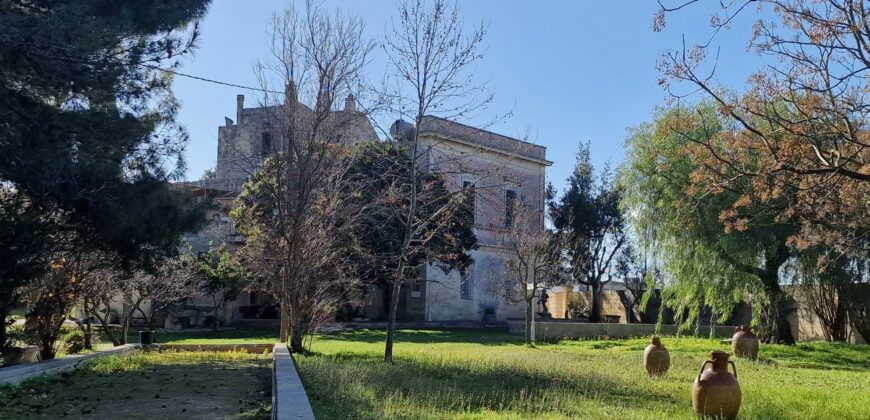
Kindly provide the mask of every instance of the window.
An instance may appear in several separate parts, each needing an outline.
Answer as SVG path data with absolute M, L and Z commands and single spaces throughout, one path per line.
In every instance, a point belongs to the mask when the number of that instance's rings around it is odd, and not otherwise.
M 267 157 L 271 153 L 272 149 L 272 141 L 271 134 L 267 132 L 263 132 L 261 138 L 261 157 Z
M 471 273 L 472 272 L 468 271 L 461 275 L 460 280 L 460 300 L 471 300 L 471 290 L 472 278 Z
M 424 281 L 422 277 L 415 277 L 411 279 L 410 290 L 410 298 L 423 298 L 423 293 Z
M 509 189 L 505 191 L 505 227 L 511 227 L 513 223 L 515 208 L 516 195 L 516 191 Z
M 471 220 L 470 221 L 471 225 L 473 226 L 475 222 L 476 212 L 476 192 L 474 183 L 470 176 L 462 176 L 462 190 L 467 193 L 467 202 L 470 209 Z

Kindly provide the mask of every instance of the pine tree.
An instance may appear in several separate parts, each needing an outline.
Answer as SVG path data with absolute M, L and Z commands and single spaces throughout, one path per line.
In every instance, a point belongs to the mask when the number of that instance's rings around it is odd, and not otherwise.
M 58 237 L 76 237 L 80 245 L 112 248 L 128 261 L 141 261 L 148 251 L 172 249 L 180 233 L 195 226 L 201 218 L 180 191 L 170 189 L 168 181 L 185 170 L 181 156 L 187 138 L 183 130 L 174 123 L 177 106 L 170 91 L 172 78 L 157 69 L 171 67 L 194 47 L 198 32 L 195 22 L 206 13 L 208 0 L 117 1 L 107 0 L 11 0 L 0 3 L 0 187 L 0 248 L 17 250 L 0 268 L 0 288 L 4 297 L 0 303 L 0 321 L 5 325 L 6 312 L 14 300 L 14 291 L 47 264 L 45 259 Z M 5 329 L 0 331 L 0 345 L 4 345 Z

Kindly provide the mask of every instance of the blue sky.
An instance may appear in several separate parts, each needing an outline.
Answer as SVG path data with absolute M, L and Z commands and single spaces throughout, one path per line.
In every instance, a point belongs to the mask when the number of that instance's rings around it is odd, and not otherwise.
M 658 2 L 650 0 L 565 1 L 477 0 L 458 4 L 467 23 L 472 24 L 486 18 L 490 29 L 484 42 L 487 52 L 474 73 L 479 82 L 490 82 L 495 96 L 494 104 L 467 123 L 488 123 L 496 116 L 512 110 L 513 116 L 488 128 L 492 131 L 520 138 L 528 133 L 531 141 L 547 147 L 547 158 L 555 163 L 548 171 L 548 179 L 560 188 L 571 171 L 578 142 L 591 141 L 593 161 L 599 165 L 608 160 L 617 165 L 622 161 L 626 128 L 649 120 L 657 106 L 665 102 L 666 93 L 657 83 L 656 63 L 663 50 L 680 48 L 684 34 L 688 45 L 705 41 L 710 31 L 708 16 L 718 2 L 708 2 L 670 16 L 665 32 L 652 32 L 651 25 Z M 255 61 L 267 54 L 266 30 L 270 14 L 287 6 L 291 0 L 215 0 L 202 25 L 201 47 L 184 62 L 181 72 L 248 86 L 258 86 L 252 68 Z M 250 98 L 248 104 L 256 103 L 257 93 L 179 77 L 175 80 L 175 93 L 182 105 L 178 119 L 192 135 L 187 149 L 188 179 L 198 179 L 205 170 L 215 165 L 218 126 L 224 124 L 223 116 L 235 118 L 235 95 L 241 93 Z M 718 77 L 723 85 L 739 88 L 760 59 L 745 49 L 755 11 L 749 11 L 731 30 L 717 37 L 716 44 L 720 49 Z M 382 40 L 397 6 L 393 0 L 324 0 L 319 3 L 329 9 L 340 7 L 360 15 L 366 22 L 367 35 L 376 41 Z M 376 51 L 367 74 L 377 80 L 387 71 L 381 50 Z

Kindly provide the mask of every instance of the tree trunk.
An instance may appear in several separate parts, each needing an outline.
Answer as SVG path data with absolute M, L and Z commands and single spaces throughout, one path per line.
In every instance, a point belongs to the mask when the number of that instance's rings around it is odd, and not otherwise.
M 602 304 L 601 300 L 602 286 L 600 280 L 593 280 L 590 286 L 592 294 L 592 306 L 590 312 L 590 323 L 600 323 L 602 318 L 601 314 L 602 310 Z
M 843 342 L 847 340 L 847 327 L 846 329 L 847 319 L 846 306 L 841 297 L 843 293 L 842 289 L 838 294 L 836 312 L 832 325 L 830 327 L 830 337 L 832 341 L 838 341 Z
M 403 276 L 400 274 L 394 282 L 392 289 L 392 293 L 390 301 L 388 325 L 385 347 L 384 360 L 386 362 L 392 363 L 394 337 L 395 333 L 396 314 L 398 309 L 402 279 Z M 399 272 L 402 273 L 403 268 L 401 262 L 400 265 Z
M 41 345 L 40 346 L 40 360 L 46 360 L 55 359 L 56 351 L 54 347 L 54 342 L 46 338 L 41 338 L 40 341 Z
M 93 350 L 93 332 L 91 323 L 88 318 L 87 321 L 86 328 L 84 332 L 84 347 L 89 350 Z
M 215 332 L 217 331 L 218 321 L 218 310 L 222 308 L 221 307 L 223 304 L 223 300 L 222 298 L 220 302 L 214 302 L 214 298 L 213 296 L 213 301 L 214 305 L 213 310 L 213 318 L 214 318 L 212 327 L 212 331 Z
M 115 334 L 111 329 L 109 325 L 110 308 L 106 302 L 105 316 L 100 316 L 98 306 L 94 306 L 92 311 L 90 310 L 87 311 L 89 316 L 93 316 L 97 318 L 101 325 L 105 334 L 107 335 L 114 346 L 118 346 L 122 344 L 118 339 Z
M 122 324 L 122 328 L 121 335 L 119 341 L 121 345 L 127 344 L 127 342 L 129 331 L 129 318 L 130 318 L 129 314 L 126 314 Z
M 289 314 L 285 304 L 280 304 L 280 343 L 288 343 L 288 333 L 290 329 Z
M 293 353 L 304 353 L 304 338 L 305 334 L 304 329 L 299 326 L 295 326 L 291 328 L 289 335 L 290 347 L 290 351 Z
M 8 312 L 6 305 L 0 303 L 0 352 L 4 349 L 7 343 L 7 335 L 6 331 Z
M 764 337 L 764 341 L 791 345 L 795 345 L 795 339 L 792 333 L 792 329 L 788 317 L 793 310 L 787 295 L 781 291 L 778 281 L 778 275 L 769 273 L 762 278 L 764 285 L 764 289 L 770 302 L 770 306 L 768 314 L 768 330 Z
M 524 331 L 525 341 L 525 345 L 531 345 L 534 339 L 532 336 L 532 325 L 534 314 L 534 298 L 526 300 L 525 333 Z

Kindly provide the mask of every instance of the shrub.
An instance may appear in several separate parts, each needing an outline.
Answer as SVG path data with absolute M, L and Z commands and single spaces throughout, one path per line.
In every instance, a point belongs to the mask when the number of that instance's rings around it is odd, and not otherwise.
M 88 349 L 84 332 L 78 328 L 68 328 L 62 338 L 63 346 L 67 354 L 76 354 Z M 92 347 L 99 342 L 98 336 L 92 334 L 90 346 Z
M 76 354 L 82 352 L 85 348 L 85 340 L 84 333 L 77 329 L 65 333 L 62 337 L 63 344 L 67 353 L 70 354 Z
M 6 330 L 7 336 L 7 342 L 3 347 L 21 346 L 28 345 L 35 345 L 36 343 L 26 332 L 23 324 L 18 323 L 8 326 Z
M 572 293 L 571 292 L 567 306 L 568 313 L 571 319 L 588 319 L 590 316 L 590 308 L 585 304 L 585 300 L 581 299 L 578 294 Z

